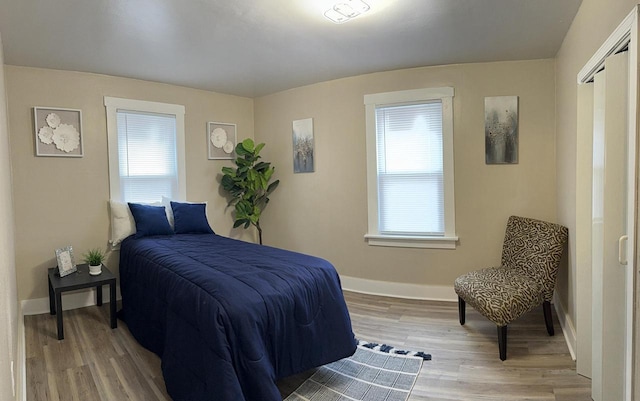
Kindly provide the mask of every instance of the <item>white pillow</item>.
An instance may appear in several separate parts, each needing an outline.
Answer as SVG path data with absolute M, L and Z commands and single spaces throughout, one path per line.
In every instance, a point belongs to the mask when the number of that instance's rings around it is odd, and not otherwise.
M 111 220 L 111 241 L 112 246 L 116 246 L 123 240 L 136 232 L 135 222 L 127 203 L 113 200 L 110 200 Z
M 161 204 L 165 207 L 165 211 L 167 216 L 167 218 L 172 229 L 175 229 L 175 224 L 174 217 L 170 202 L 173 200 L 165 196 L 162 196 L 162 199 Z

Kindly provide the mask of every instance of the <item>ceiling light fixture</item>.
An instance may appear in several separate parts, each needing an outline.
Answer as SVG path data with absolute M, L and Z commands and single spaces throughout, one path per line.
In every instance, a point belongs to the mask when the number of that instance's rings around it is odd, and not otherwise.
M 333 5 L 333 7 L 325 11 L 324 16 L 333 22 L 339 24 L 343 23 L 355 18 L 369 10 L 370 6 L 362 0 L 342 0 Z

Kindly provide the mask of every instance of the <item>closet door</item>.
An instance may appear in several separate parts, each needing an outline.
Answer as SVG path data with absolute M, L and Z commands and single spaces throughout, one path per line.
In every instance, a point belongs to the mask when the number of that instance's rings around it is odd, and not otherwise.
M 576 231 L 571 233 L 575 246 L 576 283 L 575 287 L 578 304 L 576 308 L 576 372 L 591 379 L 592 375 L 592 282 L 592 205 L 593 165 L 594 83 L 580 84 L 577 89 L 578 93 L 577 147 L 576 158 Z
M 624 399 L 626 338 L 626 268 L 629 247 L 626 242 L 627 228 L 633 229 L 634 216 L 628 216 L 627 206 L 629 191 L 627 187 L 628 151 L 627 111 L 628 107 L 628 57 L 626 52 L 609 57 L 605 63 L 605 69 L 597 74 L 594 79 L 593 181 L 592 220 L 593 303 L 592 307 L 593 333 L 592 398 L 596 401 L 618 401 Z

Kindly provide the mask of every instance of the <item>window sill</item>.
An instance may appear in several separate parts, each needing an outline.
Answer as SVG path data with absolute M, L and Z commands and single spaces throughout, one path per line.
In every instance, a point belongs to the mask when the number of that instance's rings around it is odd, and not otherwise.
M 365 237 L 369 245 L 374 246 L 400 247 L 419 248 L 448 249 L 455 249 L 457 244 L 458 236 L 448 237 L 413 236 L 380 235 L 382 234 L 366 234 Z

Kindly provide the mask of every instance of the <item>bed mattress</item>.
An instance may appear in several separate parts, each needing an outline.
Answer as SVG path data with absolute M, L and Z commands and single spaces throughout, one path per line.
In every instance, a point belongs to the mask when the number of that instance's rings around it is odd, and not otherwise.
M 356 344 L 337 272 L 328 261 L 316 257 L 227 238 L 213 234 L 184 234 L 180 235 L 126 239 L 120 247 L 120 278 L 122 298 L 121 316 L 136 339 L 144 346 L 160 356 L 167 391 L 175 401 L 189 400 L 258 401 L 281 400 L 275 380 L 349 356 L 355 351 Z

